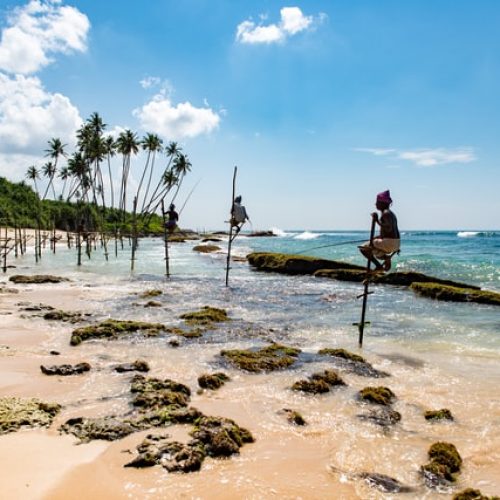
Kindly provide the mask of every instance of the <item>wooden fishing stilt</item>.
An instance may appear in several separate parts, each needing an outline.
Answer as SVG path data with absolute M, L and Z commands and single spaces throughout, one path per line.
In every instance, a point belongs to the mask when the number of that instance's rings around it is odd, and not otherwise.
M 226 276 L 225 284 L 228 288 L 230 266 L 231 252 L 232 243 L 233 239 L 233 236 L 232 214 L 231 212 L 229 222 L 230 228 L 229 232 L 228 249 L 227 253 Z M 232 192 L 231 211 L 232 212 L 232 208 L 234 205 L 235 194 L 235 190 L 237 171 L 237 166 L 235 166 L 234 169 L 232 188 Z
M 137 208 L 137 197 L 134 197 L 133 206 L 133 218 L 132 225 L 131 258 L 131 269 L 133 272 L 135 265 L 135 257 L 137 245 L 137 216 L 136 212 Z M 129 245 L 130 243 L 130 235 L 129 237 Z
M 166 275 L 168 279 L 170 277 L 169 266 L 169 259 L 168 238 L 168 230 L 166 224 L 166 214 L 164 208 L 164 202 L 162 198 L 161 205 L 162 215 L 164 234 L 164 241 L 165 255 Z
M 371 266 L 371 258 L 368 258 L 367 261 L 366 273 L 366 277 L 364 281 L 364 291 L 362 295 L 363 299 L 362 307 L 362 311 L 360 323 L 357 325 L 359 330 L 359 347 L 362 347 L 365 322 L 366 311 L 367 303 L 367 299 L 368 295 L 373 292 L 369 292 L 369 286 Z M 376 221 L 372 218 L 372 222 L 370 234 L 370 248 L 373 248 L 373 243 Z

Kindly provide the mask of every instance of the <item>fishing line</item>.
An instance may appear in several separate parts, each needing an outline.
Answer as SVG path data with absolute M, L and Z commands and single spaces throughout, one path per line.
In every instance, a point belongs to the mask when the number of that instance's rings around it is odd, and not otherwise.
M 293 253 L 296 255 L 305 253 L 313 250 L 338 246 L 357 243 L 362 243 L 367 241 L 367 239 L 365 238 L 361 240 L 353 240 L 326 245 L 319 246 L 306 249 L 302 251 Z

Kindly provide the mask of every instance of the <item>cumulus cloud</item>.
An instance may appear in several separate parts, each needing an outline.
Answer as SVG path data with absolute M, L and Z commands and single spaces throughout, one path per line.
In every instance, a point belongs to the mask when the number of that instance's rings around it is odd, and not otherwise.
M 169 98 L 162 94 L 158 94 L 150 101 L 140 108 L 134 110 L 133 115 L 137 117 L 142 128 L 148 131 L 155 132 L 169 139 L 177 140 L 185 138 L 189 138 L 204 134 L 210 133 L 218 127 L 221 116 L 208 107 L 198 108 L 187 102 L 181 103 L 174 105 Z
M 258 24 L 251 20 L 244 21 L 237 26 L 236 36 L 236 40 L 241 43 L 250 44 L 256 44 L 263 43 L 268 44 L 273 43 L 282 42 L 287 38 L 303 31 L 310 29 L 316 24 L 324 19 L 325 15 L 321 13 L 316 19 L 311 16 L 305 16 L 299 7 L 283 7 L 280 11 L 280 21 L 277 25 L 272 23 L 266 25 L 262 24 L 267 16 L 260 16 L 261 22 Z
M 458 163 L 470 163 L 477 159 L 474 149 L 470 147 L 464 147 L 455 149 L 437 148 L 427 148 L 411 150 L 401 150 L 386 148 L 355 148 L 356 151 L 364 152 L 379 156 L 390 156 L 391 158 L 405 160 L 409 161 L 420 167 L 432 167 L 440 165 Z
M 0 44 L 0 69 L 10 73 L 25 74 L 34 73 L 52 62 L 51 55 L 58 53 L 66 54 L 78 51 L 82 52 L 86 50 L 87 35 L 90 25 L 88 18 L 75 7 L 61 5 L 58 0 L 31 0 L 27 5 L 13 9 L 7 19 L 7 27 L 3 29 Z
M 59 137 L 65 143 L 71 143 L 74 139 L 74 134 L 82 121 L 78 110 L 67 97 L 61 94 L 47 92 L 38 77 L 28 77 L 21 75 L 11 77 L 0 72 L 0 141 L 2 153 L 29 154 L 41 154 L 46 147 L 48 140 L 53 137 Z

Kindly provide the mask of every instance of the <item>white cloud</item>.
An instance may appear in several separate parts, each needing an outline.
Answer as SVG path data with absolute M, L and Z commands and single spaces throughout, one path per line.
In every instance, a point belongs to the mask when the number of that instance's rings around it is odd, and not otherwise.
M 158 77 L 147 76 L 139 82 L 141 86 L 145 89 L 146 89 L 157 86 L 161 83 L 161 79 Z
M 187 102 L 177 104 L 176 106 L 172 104 L 171 100 L 162 94 L 158 94 L 150 101 L 140 108 L 135 109 L 132 114 L 139 119 L 141 127 L 145 130 L 157 133 L 170 140 L 177 140 L 209 133 L 218 127 L 221 116 L 208 107 L 200 108 L 194 107 L 191 103 Z
M 15 8 L 7 19 L 7 27 L 3 29 L 0 44 L 0 69 L 10 73 L 25 74 L 34 73 L 52 62 L 51 54 L 62 53 L 66 54 L 77 51 L 82 52 L 86 50 L 87 35 L 90 25 L 88 18 L 77 9 L 70 6 L 62 6 L 58 0 L 31 0 L 26 6 Z
M 58 93 L 50 93 L 46 91 L 38 78 L 19 75 L 13 77 L 0 73 L 0 141 L 2 153 L 25 154 L 37 154 L 42 155 L 47 146 L 47 141 L 53 137 L 59 137 L 63 143 L 71 144 L 74 140 L 74 134 L 82 121 L 77 109 L 66 96 Z
M 311 16 L 305 16 L 299 7 L 283 7 L 280 11 L 280 23 L 264 25 L 262 23 L 268 16 L 260 15 L 261 24 L 257 24 L 251 20 L 244 21 L 238 25 L 236 35 L 236 40 L 241 43 L 252 44 L 265 43 L 269 44 L 283 41 L 288 37 L 309 29 L 315 24 L 325 19 L 325 14 L 320 14 L 316 20 Z
M 411 162 L 418 166 L 425 167 L 431 167 L 439 165 L 458 163 L 470 163 L 477 159 L 473 148 L 469 147 L 463 147 L 454 149 L 438 148 L 427 148 L 411 150 L 401 150 L 385 148 L 355 148 L 356 151 L 369 153 L 378 156 L 389 156 L 397 159 L 406 160 Z

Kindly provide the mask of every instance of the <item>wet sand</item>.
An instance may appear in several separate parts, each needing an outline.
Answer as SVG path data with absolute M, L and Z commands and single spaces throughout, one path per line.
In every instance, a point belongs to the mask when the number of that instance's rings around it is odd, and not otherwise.
M 63 410 L 49 429 L 31 429 L 0 436 L 1 499 L 23 499 L 228 498 L 303 498 L 312 499 L 397 498 L 369 487 L 365 482 L 353 478 L 353 474 L 365 471 L 387 474 L 417 489 L 413 493 L 396 495 L 402 498 L 452 498 L 424 488 L 418 470 L 427 460 L 427 448 L 435 441 L 444 440 L 455 443 L 465 462 L 455 492 L 466 487 L 479 487 L 484 494 L 498 494 L 500 487 L 500 408 L 498 359 L 470 357 L 423 350 L 412 353 L 398 351 L 397 346 L 390 351 L 364 353 L 376 368 L 391 372 L 392 378 L 377 380 L 341 373 L 348 386 L 320 396 L 301 395 L 290 390 L 293 381 L 330 366 L 326 363 L 302 366 L 294 370 L 263 374 L 249 374 L 227 366 L 224 370 L 233 379 L 218 391 L 196 392 L 198 375 L 219 370 L 216 360 L 222 344 L 187 343 L 176 349 L 165 347 L 165 339 L 132 339 L 109 342 L 89 342 L 73 348 L 68 343 L 74 325 L 48 321 L 20 310 L 19 302 L 41 303 L 65 310 L 95 313 L 101 318 L 111 314 L 109 297 L 125 304 L 123 310 L 130 318 L 153 314 L 133 305 L 144 285 L 138 282 L 123 290 L 98 286 L 88 277 L 68 284 L 17 286 L 19 294 L 0 293 L 0 396 L 34 397 L 63 404 Z M 206 458 L 200 473 L 170 474 L 158 466 L 146 469 L 123 468 L 145 435 L 156 430 L 138 432 L 116 442 L 97 441 L 79 445 L 73 436 L 60 435 L 57 428 L 70 417 L 121 414 L 127 412 L 130 374 L 116 374 L 111 367 L 118 362 L 145 359 L 151 367 L 148 376 L 167 377 L 188 385 L 193 392 L 190 404 L 204 413 L 231 418 L 252 432 L 256 441 L 243 447 L 240 454 L 225 460 Z M 389 431 L 356 418 L 365 407 L 356 401 L 356 392 L 367 385 L 387 385 L 399 396 L 394 408 L 402 414 L 402 422 Z M 40 364 L 78 363 L 87 360 L 94 368 L 87 374 L 69 377 L 47 377 L 40 372 Z M 453 423 L 428 424 L 422 417 L 424 409 L 450 407 L 457 420 Z M 291 426 L 279 411 L 289 407 L 302 413 L 309 425 L 302 427 Z M 188 426 L 177 425 L 157 431 L 187 442 Z M 163 309 L 166 323 L 177 315 L 168 305 Z M 50 350 L 60 351 L 60 356 L 49 355 Z M 239 341 L 229 340 L 230 347 L 239 345 Z

